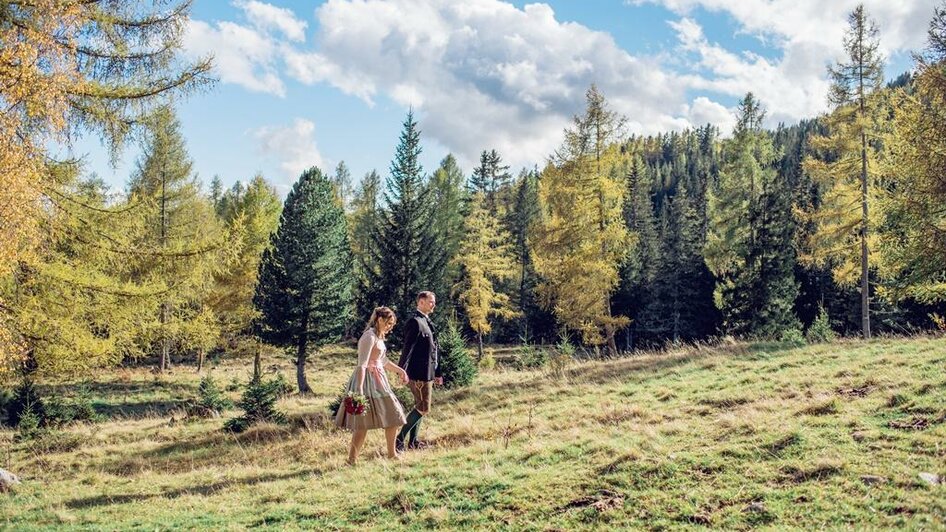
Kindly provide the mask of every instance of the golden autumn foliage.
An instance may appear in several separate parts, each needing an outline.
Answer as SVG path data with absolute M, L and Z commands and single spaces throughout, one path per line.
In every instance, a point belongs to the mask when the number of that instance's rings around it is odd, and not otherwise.
M 531 244 L 536 270 L 544 280 L 539 293 L 565 327 L 581 332 L 584 342 L 599 345 L 606 342 L 610 351 L 615 355 L 614 332 L 628 323 L 627 317 L 611 315 L 610 298 L 619 281 L 619 266 L 628 253 L 631 237 L 623 219 L 623 208 L 626 188 L 620 172 L 621 155 L 616 142 L 623 120 L 608 110 L 603 98 L 593 85 L 587 95 L 588 107 L 584 116 L 575 118 L 575 127 L 566 131 L 566 140 L 555 161 L 546 166 L 539 181 L 540 216 L 534 231 Z
M 922 302 L 932 303 L 946 300 L 946 3 L 937 8 L 929 29 L 928 47 L 925 54 L 917 57 L 917 73 L 913 83 L 913 92 L 897 91 L 893 127 L 885 139 L 889 152 L 886 171 L 894 180 L 895 186 L 881 201 L 888 229 L 879 249 L 879 272 L 889 280 L 882 292 L 894 299 L 910 297 Z
M 0 145 L 0 277 L 9 277 L 19 265 L 34 261 L 36 248 L 43 240 L 44 220 L 56 221 L 56 203 L 47 201 L 59 185 L 50 166 L 57 164 L 48 155 L 49 146 L 67 144 L 76 133 L 95 132 L 117 153 L 130 131 L 140 125 L 157 103 L 171 93 L 192 89 L 208 81 L 209 59 L 192 64 L 179 64 L 177 53 L 190 2 L 147 5 L 136 2 L 119 2 L 100 0 L 7 0 L 0 3 Z M 12 308 L 8 302 L 0 301 L 0 367 L 7 368 L 23 353 L 25 339 L 13 328 Z
M 823 119 L 829 131 L 827 136 L 812 136 L 811 146 L 820 153 L 836 154 L 834 159 L 809 156 L 804 161 L 804 169 L 823 190 L 822 202 L 816 210 L 796 213 L 803 221 L 812 223 L 817 228 L 804 244 L 799 258 L 804 263 L 822 266 L 831 265 L 834 278 L 840 285 L 856 286 L 861 280 L 861 254 L 862 200 L 860 135 L 863 131 L 876 140 L 879 126 L 874 118 L 876 114 L 860 116 L 855 106 L 844 106 Z M 868 190 L 867 199 L 869 205 L 876 205 L 884 193 L 879 184 L 880 156 L 876 148 L 867 147 Z M 868 232 L 867 241 L 869 266 L 876 267 L 879 234 L 871 229 L 878 227 L 881 215 L 877 208 L 869 212 L 867 222 Z M 872 100 L 872 109 L 876 111 L 879 97 Z
M 490 316 L 507 318 L 515 317 L 519 314 L 513 309 L 508 295 L 497 291 L 495 282 L 513 278 L 518 271 L 512 247 L 512 237 L 502 226 L 499 219 L 491 215 L 485 204 L 485 195 L 479 191 L 473 195 L 466 218 L 466 233 L 460 245 L 456 260 L 461 269 L 461 280 L 456 289 L 471 327 L 477 334 L 482 346 L 482 336 L 491 331 Z

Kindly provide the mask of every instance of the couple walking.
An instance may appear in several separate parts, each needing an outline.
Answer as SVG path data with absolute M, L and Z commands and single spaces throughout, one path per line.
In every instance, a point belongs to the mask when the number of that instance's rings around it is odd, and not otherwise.
M 363 415 L 348 414 L 344 407 L 339 407 L 335 425 L 353 431 L 349 452 L 348 463 L 354 466 L 369 429 L 381 428 L 385 430 L 388 458 L 397 458 L 402 449 L 419 447 L 418 435 L 421 420 L 430 410 L 432 386 L 443 382 L 438 362 L 438 354 L 434 328 L 429 316 L 436 306 L 436 297 L 433 292 L 423 291 L 417 295 L 415 312 L 405 325 L 403 348 L 397 365 L 388 359 L 385 338 L 397 321 L 393 311 L 383 306 L 375 309 L 358 343 L 358 364 L 347 386 L 347 392 L 365 396 L 369 407 Z M 385 370 L 394 372 L 411 390 L 414 400 L 414 407 L 406 417 L 402 406 L 396 397 L 387 378 Z

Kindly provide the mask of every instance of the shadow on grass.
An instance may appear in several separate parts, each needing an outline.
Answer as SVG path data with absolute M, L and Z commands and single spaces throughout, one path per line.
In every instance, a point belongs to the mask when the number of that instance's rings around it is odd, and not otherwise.
M 131 477 L 144 471 L 154 470 L 170 474 L 181 473 L 219 463 L 228 459 L 247 461 L 257 457 L 257 450 L 264 447 L 269 448 L 278 445 L 293 445 L 301 432 L 328 432 L 334 430 L 334 424 L 327 414 L 317 413 L 299 413 L 288 416 L 289 422 L 285 425 L 262 424 L 253 426 L 243 433 L 233 433 L 223 430 L 223 419 L 219 420 L 219 427 L 200 437 L 168 443 L 146 451 L 118 457 L 102 467 L 107 473 Z M 338 449 L 328 449 L 325 455 L 342 452 Z
M 112 382 L 81 382 L 46 385 L 40 387 L 41 394 L 48 397 L 75 397 L 79 395 L 88 396 L 96 413 L 108 419 L 140 419 L 150 417 L 163 417 L 182 407 L 189 397 L 196 395 L 196 386 L 185 384 L 184 382 L 150 381 Z
M 123 403 L 115 404 L 96 402 L 93 405 L 97 413 L 109 419 L 120 419 L 133 420 L 154 417 L 165 417 L 169 415 L 173 412 L 182 409 L 187 402 L 186 400 L 155 400 L 133 403 Z
M 81 390 L 87 390 L 94 396 L 128 396 L 148 394 L 161 394 L 176 395 L 186 392 L 196 392 L 196 383 L 190 384 L 180 382 L 161 380 L 137 380 L 128 382 L 114 381 L 105 382 L 85 381 L 68 383 L 40 385 L 40 391 L 45 394 L 66 395 L 72 395 Z
M 174 489 L 158 493 L 144 494 L 127 494 L 109 495 L 105 494 L 71 500 L 66 502 L 65 506 L 72 509 L 82 509 L 86 508 L 139 502 L 157 498 L 174 498 L 189 495 L 209 496 L 232 487 L 247 487 L 265 483 L 306 477 L 312 475 L 321 475 L 326 471 L 320 470 L 302 470 L 289 473 L 279 474 L 270 474 L 225 480 L 208 484 Z

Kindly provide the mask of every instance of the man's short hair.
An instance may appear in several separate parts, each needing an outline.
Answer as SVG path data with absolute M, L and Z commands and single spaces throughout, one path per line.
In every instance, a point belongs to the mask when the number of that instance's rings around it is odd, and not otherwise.
M 419 301 L 423 299 L 430 299 L 434 297 L 436 297 L 435 296 L 434 292 L 430 291 L 422 291 L 418 293 L 417 297 L 417 301 Z

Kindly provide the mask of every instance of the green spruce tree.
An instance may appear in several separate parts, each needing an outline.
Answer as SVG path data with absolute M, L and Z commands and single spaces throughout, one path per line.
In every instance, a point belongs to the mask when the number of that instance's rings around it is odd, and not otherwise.
M 383 195 L 385 207 L 380 213 L 378 223 L 372 237 L 378 270 L 367 273 L 369 284 L 378 298 L 372 305 L 390 305 L 400 314 L 402 323 L 415 306 L 415 298 L 418 291 L 433 289 L 442 285 L 446 259 L 444 251 L 437 246 L 437 235 L 433 227 L 433 214 L 436 206 L 430 201 L 430 188 L 426 184 L 419 158 L 421 151 L 419 130 L 411 110 L 407 116 Z
M 339 339 L 350 316 L 352 301 L 352 261 L 345 215 L 335 198 L 335 189 L 331 181 L 314 167 L 304 171 L 286 198 L 277 231 L 272 235 L 270 248 L 265 251 L 261 260 L 258 281 L 253 301 L 260 315 L 256 328 L 257 335 L 268 343 L 295 351 L 296 374 L 299 393 L 311 393 L 304 371 L 310 348 L 326 345 Z
M 364 176 L 353 198 L 351 211 L 348 215 L 350 238 L 354 261 L 355 295 L 356 314 L 354 318 L 351 331 L 357 334 L 374 308 L 380 305 L 379 288 L 376 283 L 381 275 L 379 260 L 380 256 L 374 239 L 379 226 L 381 214 L 381 176 L 373 170 Z
M 431 290 L 445 293 L 459 280 L 460 270 L 456 260 L 465 231 L 464 220 L 466 205 L 469 200 L 469 194 L 464 188 L 464 175 L 452 154 L 448 154 L 441 162 L 439 167 L 432 175 L 429 183 L 430 193 L 430 200 L 435 207 L 432 214 L 433 220 L 432 226 L 436 239 L 436 245 L 443 253 L 447 266 L 436 286 L 431 286 Z M 450 315 L 453 311 L 452 300 L 445 297 L 437 314 Z

